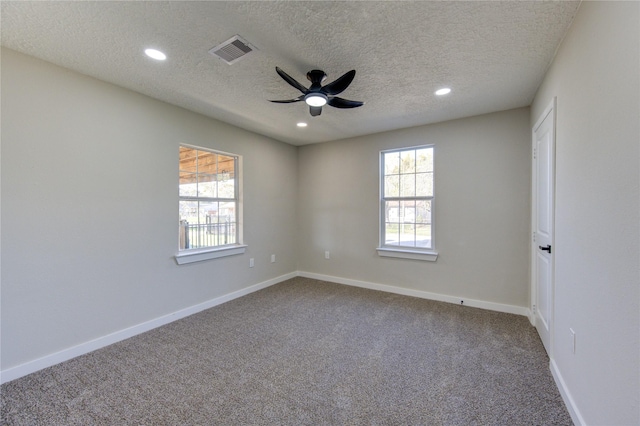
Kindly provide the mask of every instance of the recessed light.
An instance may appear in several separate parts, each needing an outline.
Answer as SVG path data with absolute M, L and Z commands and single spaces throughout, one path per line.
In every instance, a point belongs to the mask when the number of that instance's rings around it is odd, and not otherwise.
M 297 127 L 301 127 L 302 128 L 307 127 L 307 123 L 305 122 L 298 122 L 297 125 Z
M 145 54 L 150 57 L 156 60 L 164 60 L 166 59 L 166 55 L 162 52 L 158 50 L 149 48 L 145 50 Z
M 435 93 L 435 95 L 440 96 L 448 94 L 451 92 L 451 89 L 447 87 L 439 89 Z

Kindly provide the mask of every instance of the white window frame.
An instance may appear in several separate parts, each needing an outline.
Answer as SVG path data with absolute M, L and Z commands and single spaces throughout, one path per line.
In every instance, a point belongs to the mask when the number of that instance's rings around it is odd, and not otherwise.
M 435 208 L 435 146 L 432 144 L 426 144 L 417 146 L 397 148 L 380 151 L 379 162 L 379 245 L 376 250 L 379 256 L 387 257 L 426 261 L 437 261 L 438 253 L 435 249 L 435 219 L 434 214 Z M 384 162 L 385 154 L 390 153 L 422 149 L 429 148 L 433 150 L 433 157 L 434 161 L 432 173 L 434 177 L 433 192 L 431 196 L 399 197 L 385 197 L 385 166 Z M 389 245 L 385 244 L 385 224 L 386 220 L 385 209 L 385 202 L 389 200 L 429 200 L 431 203 L 431 248 L 409 247 L 404 247 L 396 245 Z
M 234 182 L 235 188 L 235 198 L 233 199 L 236 204 L 236 242 L 231 244 L 205 247 L 192 249 L 179 249 L 175 256 L 176 261 L 179 265 L 242 254 L 246 251 L 247 245 L 243 244 L 243 222 L 242 217 L 243 207 L 242 175 L 243 177 L 242 160 L 242 156 L 240 155 L 203 147 L 195 146 L 187 144 L 180 144 L 179 147 L 184 147 L 231 157 L 235 158 Z M 203 197 L 183 197 L 178 194 L 178 201 L 190 199 L 203 199 Z M 221 200 L 217 198 L 210 199 L 205 199 L 211 201 Z

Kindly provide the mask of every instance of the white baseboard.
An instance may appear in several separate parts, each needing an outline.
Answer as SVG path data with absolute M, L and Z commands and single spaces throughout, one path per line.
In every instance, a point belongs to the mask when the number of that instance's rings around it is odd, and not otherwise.
M 501 312 L 515 314 L 530 317 L 530 310 L 526 307 L 517 306 L 465 298 L 405 288 L 382 284 L 368 282 L 332 276 L 308 272 L 299 271 L 298 276 L 347 285 L 382 291 L 386 292 L 432 300 L 456 304 L 460 305 L 462 300 L 464 306 L 467 306 Z
M 28 362 L 7 369 L 0 372 L 0 384 L 8 382 L 54 365 L 74 358 L 137 335 L 218 305 L 246 295 L 297 276 L 296 271 L 248 287 L 210 300 L 154 319 L 98 338 Z
M 550 359 L 550 369 L 553 377 L 569 413 L 575 425 L 583 426 L 587 424 L 586 423 L 583 418 L 574 401 L 566 385 L 555 361 L 556 360 Z
M 355 280 L 307 272 L 299 271 L 286 274 L 210 300 L 157 318 L 80 344 L 46 356 L 0 371 L 0 384 L 8 382 L 54 365 L 74 358 L 172 322 L 240 297 L 292 278 L 299 276 L 342 284 L 421 298 L 457 304 L 464 300 L 464 306 L 467 306 L 520 315 L 530 316 L 529 308 L 457 297 L 387 285 Z

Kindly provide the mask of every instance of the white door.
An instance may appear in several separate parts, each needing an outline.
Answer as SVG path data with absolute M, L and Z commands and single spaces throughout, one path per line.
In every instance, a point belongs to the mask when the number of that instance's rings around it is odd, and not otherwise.
M 533 128 L 533 147 L 534 151 L 532 172 L 533 200 L 532 222 L 533 227 L 532 266 L 532 310 L 535 320 L 535 326 L 540 336 L 547 353 L 551 356 L 551 323 L 553 319 L 554 284 L 553 279 L 554 246 L 553 241 L 554 229 L 555 151 L 555 98 L 554 101 L 546 110 Z

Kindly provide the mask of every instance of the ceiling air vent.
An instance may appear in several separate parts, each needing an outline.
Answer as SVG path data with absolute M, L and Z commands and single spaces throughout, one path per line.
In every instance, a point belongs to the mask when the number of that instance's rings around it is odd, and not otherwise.
M 233 64 L 251 52 L 256 49 L 245 40 L 238 35 L 211 49 L 209 53 L 220 58 L 230 65 Z

